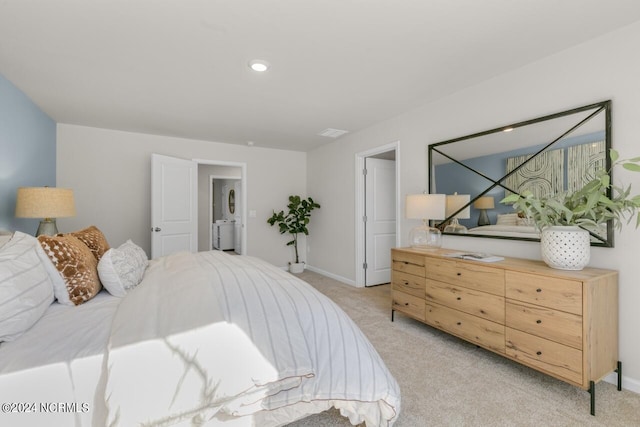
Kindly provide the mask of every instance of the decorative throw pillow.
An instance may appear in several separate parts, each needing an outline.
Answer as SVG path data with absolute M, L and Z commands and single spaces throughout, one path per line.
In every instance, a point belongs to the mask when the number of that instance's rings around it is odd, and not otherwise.
M 37 240 L 32 236 L 19 232 L 15 232 L 12 238 L 0 248 L 0 341 L 12 341 L 23 333 L 36 323 L 54 300 L 53 285 L 38 252 L 40 248 Z
M 54 288 L 55 295 L 60 303 L 78 305 L 91 299 L 100 291 L 101 287 L 97 271 L 97 261 L 89 248 L 81 241 L 71 234 L 51 236 L 40 235 L 38 239 L 42 247 L 65 282 L 65 289 Z
M 82 230 L 70 233 L 68 233 L 79 239 L 82 242 L 90 249 L 97 261 L 99 261 L 103 255 L 110 247 L 104 235 L 97 227 L 93 225 Z
M 98 271 L 100 279 L 104 287 L 113 295 L 119 297 L 124 297 L 128 291 L 138 285 L 141 281 L 148 263 L 148 259 L 145 251 L 130 240 L 116 248 L 111 248 L 105 253 L 98 264 Z
M 513 226 L 517 225 L 517 221 L 518 215 L 517 213 L 512 213 L 508 214 L 498 214 L 497 217 L 496 225 L 513 225 Z

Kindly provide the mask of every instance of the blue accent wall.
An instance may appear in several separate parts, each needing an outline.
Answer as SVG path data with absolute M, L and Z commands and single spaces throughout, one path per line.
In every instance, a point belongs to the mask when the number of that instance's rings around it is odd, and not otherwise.
M 442 194 L 452 194 L 456 192 L 460 194 L 470 194 L 472 199 L 493 184 L 493 182 L 455 163 L 448 163 L 435 167 L 435 174 L 436 192 Z M 464 164 L 496 180 L 502 177 L 506 172 L 507 158 L 523 155 L 532 154 L 543 148 L 544 144 L 522 149 L 507 151 L 497 154 L 467 159 L 463 161 Z M 496 224 L 497 214 L 513 213 L 512 207 L 498 203 L 504 198 L 505 191 L 503 187 L 497 186 L 484 195 L 494 197 L 495 208 L 487 212 L 492 224 Z M 586 143 L 605 140 L 605 131 L 564 139 L 554 144 L 553 149 L 565 148 Z M 480 211 L 471 206 L 471 219 L 460 219 L 459 222 L 469 228 L 476 227 Z M 567 180 L 565 166 L 565 183 Z
M 40 219 L 31 219 L 15 218 L 16 189 L 22 186 L 56 186 L 56 123 L 4 76 L 0 75 L 0 230 L 22 231 L 29 234 L 35 234 Z

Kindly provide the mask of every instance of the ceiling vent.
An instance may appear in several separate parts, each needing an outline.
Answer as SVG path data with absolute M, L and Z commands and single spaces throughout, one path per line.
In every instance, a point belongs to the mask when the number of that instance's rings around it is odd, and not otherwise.
M 349 132 L 345 130 L 334 129 L 332 128 L 328 128 L 318 133 L 318 135 L 326 137 L 335 138 L 339 137 Z

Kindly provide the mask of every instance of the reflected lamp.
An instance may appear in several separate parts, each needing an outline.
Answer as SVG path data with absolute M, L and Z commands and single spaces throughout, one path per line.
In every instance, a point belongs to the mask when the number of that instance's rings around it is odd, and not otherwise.
M 473 204 L 473 208 L 480 210 L 480 212 L 477 225 L 480 226 L 491 225 L 489 218 L 487 214 L 487 209 L 494 209 L 495 207 L 494 198 L 491 196 L 484 196 L 477 199 Z
M 36 237 L 42 234 L 47 235 L 54 235 L 58 233 L 56 222 L 56 218 L 67 217 L 71 217 L 76 215 L 74 199 L 72 190 L 68 189 L 52 187 L 22 187 L 17 189 L 16 209 L 15 216 L 19 218 L 42 218 L 36 233 Z
M 409 242 L 411 247 L 421 249 L 429 249 L 442 247 L 442 239 L 440 230 L 429 226 L 429 220 L 441 220 L 445 218 L 446 196 L 443 194 L 428 194 L 424 193 L 420 194 L 407 195 L 405 205 L 405 211 L 407 219 L 421 219 L 423 224 L 414 228 L 410 231 Z
M 454 214 L 449 224 L 445 228 L 443 232 L 463 234 L 467 233 L 467 227 L 458 223 L 458 219 L 470 219 L 470 208 L 469 204 L 470 200 L 470 195 L 459 195 L 455 193 L 452 195 L 446 195 L 446 218 L 450 218 Z

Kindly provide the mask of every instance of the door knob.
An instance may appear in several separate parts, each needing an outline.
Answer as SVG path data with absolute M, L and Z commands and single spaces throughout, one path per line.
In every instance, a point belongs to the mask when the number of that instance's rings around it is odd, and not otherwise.
M 159 227 L 155 227 L 153 230 L 153 231 L 158 232 L 162 231 L 161 230 L 161 228 Z

